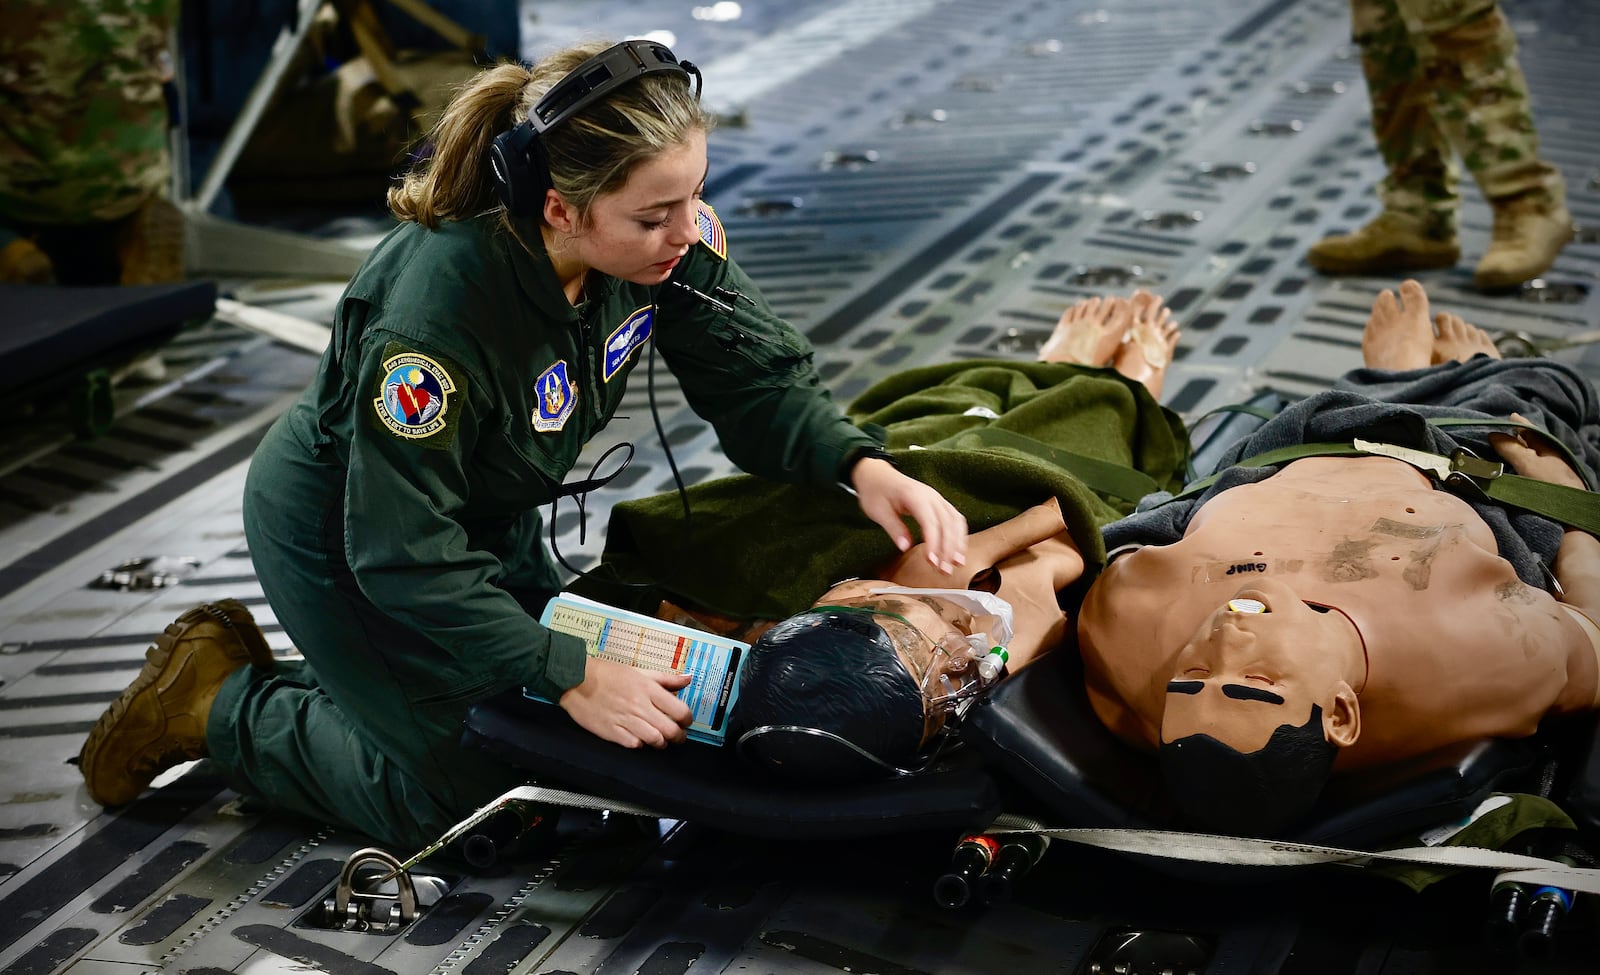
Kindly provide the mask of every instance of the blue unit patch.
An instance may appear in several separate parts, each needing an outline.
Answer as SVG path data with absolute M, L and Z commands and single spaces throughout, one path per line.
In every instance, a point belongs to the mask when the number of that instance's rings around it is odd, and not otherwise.
M 711 206 L 702 199 L 699 203 L 696 219 L 701 242 L 706 246 L 720 259 L 725 260 L 727 255 L 726 239 L 723 227 Z
M 608 382 L 619 372 L 633 352 L 647 341 L 652 333 L 654 305 L 647 305 L 630 314 L 608 337 L 606 341 L 603 370 L 603 379 Z
M 433 436 L 446 428 L 450 396 L 455 390 L 455 385 L 444 368 L 432 358 L 415 352 L 405 352 L 386 359 L 383 365 L 385 372 L 381 394 L 374 402 L 375 411 L 385 427 L 400 437 L 417 440 Z
M 576 385 L 571 381 L 566 360 L 560 360 L 542 372 L 534 382 L 536 406 L 532 414 L 532 427 L 537 432 L 556 432 L 562 429 L 574 410 L 577 393 Z

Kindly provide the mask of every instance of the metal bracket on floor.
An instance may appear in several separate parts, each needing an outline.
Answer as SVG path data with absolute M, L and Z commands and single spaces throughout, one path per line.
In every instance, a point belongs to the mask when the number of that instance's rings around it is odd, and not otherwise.
M 344 863 L 333 896 L 324 900 L 320 927 L 328 929 L 392 934 L 404 928 L 417 918 L 421 912 L 439 900 L 447 886 L 441 879 L 432 877 L 414 878 L 395 856 L 379 848 L 363 848 L 351 854 Z
M 1540 337 L 1521 330 L 1502 332 L 1494 337 L 1493 343 L 1503 357 L 1542 357 L 1558 350 L 1600 343 L 1600 329 L 1592 329 L 1561 337 Z

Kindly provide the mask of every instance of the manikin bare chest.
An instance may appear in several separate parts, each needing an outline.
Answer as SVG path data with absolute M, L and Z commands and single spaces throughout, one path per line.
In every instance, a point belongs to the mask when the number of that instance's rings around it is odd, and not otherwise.
M 1493 533 L 1466 501 L 1433 488 L 1425 477 L 1407 464 L 1386 458 L 1325 457 L 1299 460 L 1267 480 L 1229 490 L 1208 502 L 1191 521 L 1182 544 L 1191 580 L 1203 590 L 1213 583 L 1225 586 L 1255 572 L 1291 573 L 1320 586 L 1342 586 L 1354 591 L 1376 587 L 1386 591 L 1396 583 L 1416 593 L 1432 589 L 1440 552 L 1469 546 L 1493 557 L 1497 551 Z
M 1097 709 L 1110 723 L 1153 743 L 1174 658 L 1204 618 L 1256 577 L 1270 574 L 1291 584 L 1302 599 L 1339 608 L 1358 625 L 1369 656 L 1369 679 L 1361 694 L 1366 729 L 1344 764 L 1384 761 L 1438 737 L 1440 745 L 1474 733 L 1529 734 L 1566 678 L 1566 649 L 1548 637 L 1560 614 L 1548 596 L 1520 583 L 1509 563 L 1498 557 L 1492 532 L 1468 504 L 1431 486 L 1413 467 L 1385 458 L 1310 458 L 1293 463 L 1273 477 L 1221 493 L 1196 513 L 1182 541 L 1143 549 L 1114 561 L 1085 602 L 1079 633 Z

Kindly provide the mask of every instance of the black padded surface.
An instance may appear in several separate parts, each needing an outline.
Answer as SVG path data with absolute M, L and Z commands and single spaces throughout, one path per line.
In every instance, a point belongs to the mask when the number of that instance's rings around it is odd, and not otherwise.
M 1563 806 L 1579 825 L 1600 835 L 1600 721 L 1596 721 L 1592 731 L 1585 735 L 1573 762 L 1570 782 Z
M 1054 814 L 1051 825 L 1064 827 L 1165 828 L 1172 825 L 1173 811 L 1166 799 L 1155 759 L 1124 744 L 1109 732 L 1092 711 L 1083 685 L 1080 660 L 1074 652 L 1054 653 L 1007 678 L 969 712 L 963 731 L 966 739 L 1002 773 Z
M 1113 736 L 1094 716 L 1084 690 L 1079 659 L 1069 652 L 1053 654 L 1006 680 L 969 715 L 965 733 L 969 742 L 987 757 L 997 776 L 1012 780 L 1054 814 L 1050 824 L 1059 827 L 1182 828 L 1166 795 L 1154 757 L 1132 748 Z M 1535 774 L 1541 750 L 1537 742 L 1493 739 L 1476 742 L 1378 774 L 1335 776 L 1309 816 L 1279 838 L 1304 842 L 1370 848 L 1465 814 L 1491 791 L 1511 791 Z
M 663 750 L 628 749 L 601 740 L 581 728 L 556 707 L 509 694 L 473 706 L 467 720 L 464 741 L 483 748 L 529 774 L 537 783 L 645 806 L 661 814 L 743 834 L 776 838 L 871 836 L 925 830 L 964 830 L 985 826 L 1001 811 L 998 787 L 970 750 L 935 768 L 915 776 L 837 788 L 796 787 L 773 781 L 739 761 L 731 749 L 691 742 Z
M 0 328 L 0 356 L 27 386 L 70 375 L 74 370 L 91 368 L 110 355 L 162 343 L 188 322 L 209 318 L 215 305 L 216 285 L 208 280 L 167 284 L 118 287 L 70 287 L 0 284 L 0 308 L 4 308 L 4 328 Z

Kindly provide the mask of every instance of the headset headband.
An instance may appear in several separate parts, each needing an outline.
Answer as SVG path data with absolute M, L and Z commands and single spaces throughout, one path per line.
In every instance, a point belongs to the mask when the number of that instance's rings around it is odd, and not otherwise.
M 573 117 L 625 84 L 649 74 L 667 72 L 693 78 L 695 98 L 700 98 L 702 78 L 700 70 L 689 61 L 679 61 L 666 46 L 647 40 L 629 40 L 613 46 L 587 59 L 562 78 L 536 103 L 527 120 L 496 136 L 490 147 L 491 176 L 501 201 L 514 216 L 532 216 L 540 210 L 549 181 L 548 162 L 540 142 L 541 134 Z
M 665 72 L 675 73 L 694 80 L 695 96 L 699 99 L 702 76 L 697 66 L 687 61 L 680 62 L 666 46 L 647 40 L 630 40 L 618 44 L 586 60 L 556 83 L 536 104 L 528 119 L 537 133 L 542 133 L 560 124 L 590 105 L 601 100 L 612 91 L 644 75 Z

